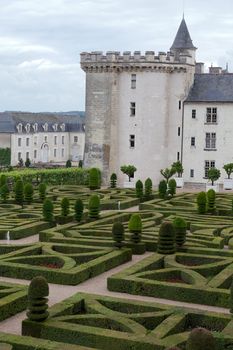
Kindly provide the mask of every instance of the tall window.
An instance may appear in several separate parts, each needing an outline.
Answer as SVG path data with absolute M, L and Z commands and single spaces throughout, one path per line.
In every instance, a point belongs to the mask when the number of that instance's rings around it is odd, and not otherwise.
M 136 74 L 131 74 L 131 89 L 136 89 Z
M 34 159 L 38 158 L 37 157 L 37 150 L 34 150 Z
M 34 145 L 37 145 L 37 136 L 34 136 Z
M 74 143 L 77 143 L 78 141 L 78 136 L 74 136 Z
M 205 162 L 204 173 L 204 177 L 207 178 L 208 176 L 208 172 L 210 168 L 215 168 L 215 161 L 213 160 L 206 160 Z
M 206 123 L 217 123 L 217 108 L 207 108 L 206 111 Z
M 46 135 L 44 138 L 44 142 L 48 143 L 46 142 L 48 142 L 48 137 Z
M 206 133 L 206 149 L 215 149 L 216 147 L 216 133 Z
M 26 159 L 27 159 L 31 158 L 29 156 L 29 152 L 26 152 Z
M 18 138 L 18 147 L 22 146 L 21 145 L 21 138 Z
M 177 161 L 181 160 L 180 159 L 180 152 L 177 152 Z
M 54 157 L 57 157 L 57 149 L 54 149 Z
M 195 137 L 191 137 L 191 146 L 195 146 Z
M 19 162 L 22 157 L 21 152 L 18 152 L 18 160 Z
M 181 100 L 179 100 L 179 111 L 181 108 Z
M 62 145 L 64 145 L 64 142 L 65 138 L 66 137 L 62 136 Z
M 26 138 L 26 145 L 28 148 L 30 140 L 29 138 Z
M 192 109 L 192 119 L 195 119 L 196 117 L 196 109 Z
M 65 151 L 64 153 L 64 148 L 62 148 L 62 157 L 64 157 L 64 155 Z
M 54 136 L 54 144 L 57 145 L 57 136 Z
M 190 177 L 193 178 L 194 176 L 194 169 L 190 169 Z
M 178 127 L 178 136 L 180 136 L 180 127 Z
M 134 102 L 130 102 L 130 116 L 135 116 L 136 114 L 136 103 Z
M 129 141 L 130 145 L 130 148 L 135 148 L 135 135 L 130 135 Z

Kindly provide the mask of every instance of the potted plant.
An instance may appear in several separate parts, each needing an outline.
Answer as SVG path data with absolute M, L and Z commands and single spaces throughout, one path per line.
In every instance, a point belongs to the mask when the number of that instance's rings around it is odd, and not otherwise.
M 227 180 L 225 177 L 224 182 L 224 189 L 228 190 L 232 190 L 233 188 L 233 179 L 231 179 L 231 175 L 233 172 L 233 163 L 228 163 L 224 165 L 223 168 L 227 174 Z
M 181 188 L 183 188 L 184 184 L 184 181 L 182 175 L 183 175 L 183 171 L 184 171 L 182 163 L 179 161 L 172 163 L 172 169 L 173 167 L 176 171 L 177 176 L 174 176 L 174 178 L 176 182 L 176 187 Z
M 208 189 L 212 189 L 216 192 L 220 191 L 219 190 L 219 188 L 218 184 L 214 184 L 214 182 L 218 180 L 220 178 L 221 174 L 219 169 L 214 168 L 210 168 L 208 171 L 208 178 L 211 182 L 211 184 L 209 183 L 206 184 L 206 191 L 210 190 Z
M 134 174 L 137 170 L 137 168 L 135 166 L 131 165 L 122 165 L 124 166 L 120 166 L 122 167 L 120 168 L 122 172 L 128 176 L 128 181 L 125 181 L 124 183 L 124 187 L 127 188 L 135 188 L 135 181 L 131 181 L 132 178 L 134 178 Z

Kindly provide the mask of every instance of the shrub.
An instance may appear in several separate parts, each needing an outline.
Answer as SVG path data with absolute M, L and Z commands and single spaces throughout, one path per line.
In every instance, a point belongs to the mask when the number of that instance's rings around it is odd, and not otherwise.
M 112 234 L 114 242 L 114 246 L 115 246 L 120 249 L 123 245 L 124 237 L 124 227 L 122 223 L 120 222 L 114 222 L 112 228 Z
M 100 187 L 100 173 L 99 169 L 95 168 L 91 168 L 89 174 L 89 188 L 92 190 L 99 189 Z
M 71 168 L 72 167 L 72 163 L 70 159 L 69 158 L 66 162 L 66 168 Z
M 7 176 L 4 174 L 3 173 L 0 177 L 0 188 L 7 183 Z
M 25 201 L 29 204 L 33 202 L 33 198 L 34 190 L 33 185 L 31 183 L 27 183 L 24 187 L 24 195 Z
M 77 199 L 75 202 L 74 210 L 75 212 L 75 217 L 76 221 L 81 222 L 83 215 L 84 208 L 83 201 L 81 199 Z
M 176 193 L 176 183 L 175 179 L 170 179 L 168 183 L 169 192 L 173 197 Z
M 167 191 L 167 182 L 165 180 L 161 180 L 159 184 L 158 191 L 159 189 L 159 197 L 163 199 L 165 199 Z
M 18 164 L 19 167 L 23 167 L 24 166 L 24 162 L 22 158 L 20 158 Z
M 25 162 L 25 167 L 29 168 L 31 164 L 31 162 L 29 158 L 27 158 Z
M 89 207 L 88 205 L 89 211 L 89 218 L 92 219 L 97 219 L 99 218 L 100 208 L 100 199 L 98 195 L 92 195 L 89 200 Z
M 214 213 L 216 209 L 215 206 L 215 199 L 216 195 L 214 190 L 213 189 L 209 189 L 211 190 L 208 190 L 207 195 L 207 206 L 208 210 L 210 213 Z
M 6 184 L 2 186 L 1 185 L 0 191 L 0 195 L 3 202 L 6 202 L 9 196 L 10 191 L 8 185 Z
M 230 290 L 230 311 L 232 315 L 233 313 L 233 278 L 232 280 Z
M 141 180 L 139 180 L 137 181 L 135 187 L 136 185 L 136 194 L 137 198 L 139 198 L 141 202 L 143 198 L 143 184 Z
M 44 203 L 43 204 L 43 214 L 44 220 L 49 222 L 53 222 L 54 218 L 53 215 L 54 207 L 52 201 L 49 199 L 45 199 Z
M 212 334 L 209 330 L 200 327 L 192 330 L 188 338 L 186 345 L 186 350 L 217 350 L 216 347 L 216 343 L 214 338 Z
M 214 181 L 217 181 L 220 177 L 221 175 L 220 170 L 219 170 L 215 168 L 210 168 L 208 171 L 208 179 L 211 180 L 212 186 L 214 185 Z
M 112 173 L 110 179 L 110 187 L 112 188 L 116 188 L 117 179 L 117 175 L 114 173 Z
M 132 214 L 129 221 L 128 226 L 128 230 L 129 228 L 130 233 L 132 233 L 131 237 L 131 241 L 134 243 L 140 243 L 141 241 L 142 224 L 141 217 L 139 214 Z
M 182 246 L 185 243 L 186 239 L 186 235 L 187 225 L 186 221 L 182 218 L 180 217 L 176 217 L 173 222 L 174 230 L 175 228 L 175 239 L 176 243 L 178 246 Z
M 125 173 L 128 177 L 129 182 L 132 180 L 130 179 L 134 177 L 134 173 L 138 170 L 137 169 L 134 165 L 122 165 L 124 166 L 120 166 L 122 167 L 120 168 L 124 175 Z
M 153 187 L 152 180 L 149 178 L 147 178 L 145 182 L 145 195 L 144 193 L 145 200 L 150 200 L 152 197 L 152 185 Z
M 163 170 L 162 168 L 160 171 L 161 175 L 165 178 L 167 183 L 168 183 L 169 179 L 176 173 L 176 170 L 175 169 L 171 167 L 172 168 L 167 168 Z
M 61 201 L 61 215 L 64 217 L 68 216 L 70 211 L 70 202 L 68 198 L 66 197 L 64 197 Z
M 18 179 L 15 184 L 14 190 L 15 196 L 15 200 L 17 204 L 22 205 L 23 205 L 24 197 L 24 188 L 23 181 L 20 179 Z
M 206 193 L 202 191 L 203 192 L 201 192 L 197 195 L 197 199 L 198 213 L 201 214 L 205 214 L 206 212 L 206 208 L 207 202 Z
M 175 169 L 176 173 L 177 173 L 178 177 L 182 177 L 182 175 L 184 170 L 181 162 L 180 161 L 176 161 L 178 162 L 174 162 L 172 165 L 172 168 Z
M 81 168 L 83 167 L 83 161 L 81 160 L 79 160 L 78 167 Z
M 39 192 L 39 197 L 42 202 L 45 200 L 47 187 L 45 183 L 40 183 L 38 188 Z
M 32 321 L 40 322 L 43 321 L 48 318 L 49 314 L 47 310 L 48 306 L 47 303 L 48 299 L 46 298 L 49 294 L 49 287 L 47 282 L 45 278 L 41 276 L 38 276 L 33 278 L 29 286 L 28 291 L 28 307 L 29 311 L 27 313 L 28 318 Z
M 230 177 L 233 171 L 233 163 L 227 163 L 229 164 L 225 164 L 223 167 L 223 168 L 226 172 L 229 180 L 230 178 Z
M 174 254 L 176 250 L 175 247 L 175 230 L 171 222 L 163 222 L 161 225 L 159 232 L 158 245 L 157 252 L 160 254 L 166 254 L 164 255 L 170 254 Z

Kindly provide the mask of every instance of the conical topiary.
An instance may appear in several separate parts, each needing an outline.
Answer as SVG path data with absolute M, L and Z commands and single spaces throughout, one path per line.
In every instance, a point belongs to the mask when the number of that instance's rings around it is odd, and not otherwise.
M 92 191 L 93 190 L 100 188 L 101 178 L 100 179 L 101 175 L 99 169 L 95 168 L 91 168 L 89 172 L 89 187 Z
M 45 199 L 44 203 L 43 204 L 43 214 L 44 220 L 49 222 L 53 222 L 54 218 L 53 214 L 54 208 L 52 201 L 49 199 Z
M 153 187 L 152 180 L 149 178 L 147 178 L 145 182 L 145 195 L 144 193 L 145 200 L 150 200 L 152 197 L 152 185 Z
M 124 236 L 124 227 L 122 223 L 120 222 L 114 222 L 112 228 L 112 233 L 114 241 L 114 246 L 118 247 L 116 248 L 121 248 L 123 246 Z
M 139 198 L 141 202 L 143 198 L 143 184 L 141 180 L 138 180 L 136 183 L 135 188 L 136 186 L 136 194 L 137 198 Z
M 180 217 L 176 217 L 173 222 L 174 230 L 175 228 L 175 239 L 176 243 L 178 246 L 182 246 L 185 243 L 186 239 L 186 235 L 187 225 L 186 221 L 182 218 Z
M 131 241 L 134 243 L 140 243 L 141 241 L 142 224 L 141 217 L 139 214 L 132 214 L 129 221 L 128 226 L 129 230 L 131 234 Z
M 167 255 L 168 254 L 174 254 L 176 250 L 175 247 L 175 230 L 173 225 L 169 222 L 163 222 L 161 225 L 159 232 L 158 244 L 157 251 L 158 253 Z
M 9 196 L 10 191 L 8 186 L 7 183 L 5 184 L 4 185 L 0 187 L 0 195 L 3 202 L 6 202 Z
M 38 189 L 39 193 L 39 197 L 42 202 L 45 200 L 46 195 L 46 191 L 47 187 L 45 183 L 40 183 Z
M 161 180 L 159 184 L 158 191 L 159 189 L 159 197 L 163 199 L 165 199 L 167 191 L 167 182 L 165 180 Z
M 23 181 L 20 179 L 19 178 L 16 182 L 15 187 L 14 185 L 15 200 L 17 204 L 22 205 L 23 205 L 24 197 L 24 190 Z
M 216 194 L 214 190 L 213 189 L 209 189 L 211 190 L 208 190 L 207 195 L 207 208 L 208 212 L 212 213 L 213 214 L 214 214 L 216 210 L 215 206 L 215 202 Z
M 200 327 L 192 330 L 188 338 L 186 345 L 186 350 L 217 350 L 216 347 L 216 343 L 214 338 L 212 334 L 209 330 Z
M 92 195 L 89 200 L 89 207 L 88 205 L 89 211 L 89 218 L 92 219 L 97 219 L 99 218 L 100 208 L 100 199 L 98 195 Z
M 31 204 L 33 202 L 33 198 L 34 190 L 33 185 L 31 183 L 27 183 L 26 185 L 25 183 L 24 190 L 24 196 L 26 203 Z
M 206 209 L 207 203 L 206 193 L 202 191 L 203 192 L 201 192 L 197 195 L 197 199 L 198 213 L 200 214 L 204 214 L 206 213 Z
M 169 193 L 173 196 L 176 194 L 176 183 L 175 179 L 170 179 L 168 182 Z
M 117 180 L 117 175 L 114 173 L 112 173 L 110 179 L 110 187 L 112 188 L 116 188 Z
M 49 314 L 47 310 L 48 306 L 47 302 L 48 302 L 47 296 L 49 295 L 49 287 L 47 282 L 45 278 L 41 276 L 38 276 L 33 278 L 29 286 L 28 293 L 28 307 L 29 311 L 27 313 L 28 318 L 33 321 L 39 322 L 43 321 L 48 318 Z
M 64 197 L 61 202 L 61 215 L 64 217 L 68 216 L 70 211 L 70 202 L 68 198 L 66 197 Z
M 79 197 L 75 202 L 74 210 L 75 212 L 75 220 L 79 222 L 81 222 L 83 215 L 84 207 L 83 202 Z

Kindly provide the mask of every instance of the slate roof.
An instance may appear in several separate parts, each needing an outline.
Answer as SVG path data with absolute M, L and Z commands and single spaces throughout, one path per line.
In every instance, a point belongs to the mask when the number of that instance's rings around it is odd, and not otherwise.
M 22 123 L 24 127 L 28 122 L 32 125 L 37 122 L 38 126 L 38 132 L 44 132 L 43 126 L 46 122 L 48 125 L 48 132 L 54 132 L 53 125 L 56 124 L 60 125 L 64 122 L 66 127 L 65 132 L 75 132 L 80 131 L 84 132 L 85 124 L 85 112 L 77 112 L 43 113 L 16 112 L 7 112 L 9 111 L 0 113 L 0 133 L 13 133 L 17 132 L 16 126 L 20 123 Z M 58 132 L 63 130 L 58 127 Z M 23 127 L 23 132 L 27 132 L 24 129 Z
M 233 102 L 233 74 L 226 73 L 228 74 L 195 74 L 194 83 L 185 102 Z
M 180 25 L 178 30 L 174 41 L 171 47 L 171 50 L 178 49 L 196 49 L 196 48 L 193 44 L 184 18 L 183 18 Z

